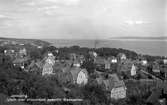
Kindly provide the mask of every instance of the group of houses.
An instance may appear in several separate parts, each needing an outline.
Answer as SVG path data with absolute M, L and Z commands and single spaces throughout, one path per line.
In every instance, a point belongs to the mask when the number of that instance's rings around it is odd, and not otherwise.
M 29 56 L 27 52 L 26 48 L 22 48 L 18 50 L 17 51 L 13 49 L 8 50 L 4 50 L 4 54 L 7 55 L 11 56 L 12 59 L 13 57 L 13 65 L 16 67 L 21 67 L 19 68 L 28 72 L 36 72 L 43 76 L 44 77 L 52 76 L 56 76 L 61 80 L 66 82 L 66 83 L 70 82 L 74 84 L 76 84 L 80 86 L 85 85 L 87 84 L 90 77 L 88 76 L 90 76 L 88 72 L 85 68 L 81 68 L 81 67 L 86 60 L 85 56 L 79 54 L 73 53 L 69 54 L 69 59 L 59 60 L 52 52 L 48 52 L 44 55 L 43 59 L 30 60 Z M 91 51 L 93 52 L 89 52 L 90 56 L 93 58 L 93 62 L 95 66 L 95 71 L 98 75 L 98 77 L 94 80 L 100 85 L 101 85 L 106 92 L 109 93 L 110 98 L 115 99 L 121 99 L 126 97 L 126 86 L 120 74 L 124 74 L 132 78 L 136 76 L 138 73 L 140 66 L 144 67 L 146 69 L 149 64 L 149 63 L 146 59 L 142 58 L 136 60 L 128 59 L 128 58 L 125 53 L 120 53 L 116 56 L 104 57 L 98 56 L 97 52 Z M 167 59 L 162 60 L 164 64 L 163 66 L 156 63 L 153 65 L 152 72 L 158 74 L 162 72 L 163 72 L 166 78 L 167 78 L 167 69 L 166 71 L 167 65 Z M 56 52 L 59 53 L 58 49 Z M 107 73 L 107 75 L 103 74 Z
M 97 83 L 103 87 L 103 89 L 109 94 L 107 94 L 110 98 L 114 99 L 118 100 L 116 99 L 121 99 L 126 98 L 126 89 L 127 89 L 123 80 L 122 81 L 116 73 L 112 74 L 107 74 L 103 75 L 103 73 L 99 73 L 102 75 L 98 75 L 100 76 L 96 78 Z
M 23 48 L 15 49 L 8 49 L 4 50 L 4 54 L 7 56 L 11 56 L 10 57 L 12 60 L 14 68 L 15 67 L 19 67 L 21 69 L 25 69 L 25 67 L 28 63 L 29 59 L 30 59 L 27 53 L 27 52 L 26 48 L 22 47 Z
M 71 80 L 72 83 L 80 85 L 85 84 L 83 85 L 87 84 L 88 80 L 88 73 L 86 69 L 80 68 L 80 66 L 82 62 L 81 62 L 83 58 L 79 56 L 80 60 L 78 59 L 77 58 L 74 54 L 71 54 L 70 57 L 71 57 L 70 60 L 55 60 L 55 56 L 50 52 L 43 58 L 44 59 L 40 61 L 40 65 L 42 66 L 41 71 L 41 75 L 45 77 L 49 76 L 53 75 L 51 76 L 57 75 L 59 77 L 60 75 L 67 74 L 69 78 L 64 77 L 61 79 L 68 80 L 66 81 Z M 34 65 L 36 65 L 35 62 Z
M 50 76 L 56 76 L 58 77 L 60 81 L 62 81 L 66 83 L 71 82 L 69 83 L 75 84 L 80 86 L 85 85 L 88 83 L 89 76 L 88 72 L 85 68 L 81 68 L 81 66 L 85 59 L 83 55 L 73 54 L 75 53 L 69 54 L 70 59 L 66 60 L 55 60 L 55 56 L 50 52 L 48 53 L 47 53 L 43 60 L 41 60 L 42 67 L 41 70 L 41 75 L 45 77 Z M 119 79 L 119 76 L 115 73 L 113 74 L 109 74 L 108 78 L 106 78 L 100 74 L 99 73 L 99 78 L 96 78 L 98 84 L 103 86 L 103 89 L 108 93 L 110 93 L 110 98 L 117 99 L 125 98 L 126 96 L 126 88 L 125 84 L 123 80 Z M 117 63 L 117 59 L 115 57 L 111 57 L 106 60 L 104 60 L 105 63 L 103 63 L 105 69 L 111 69 L 110 67 L 110 63 L 114 64 Z M 96 62 L 98 56 L 96 54 L 94 62 L 97 63 L 97 60 Z M 107 62 L 109 62 L 107 66 L 105 64 Z M 38 64 L 34 63 L 32 64 L 36 65 Z M 101 82 L 99 81 L 100 79 L 101 81 Z

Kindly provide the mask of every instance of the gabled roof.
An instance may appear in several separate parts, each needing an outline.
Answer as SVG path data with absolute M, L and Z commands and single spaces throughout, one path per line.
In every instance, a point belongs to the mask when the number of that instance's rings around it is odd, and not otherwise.
M 114 82 L 110 79 L 105 79 L 107 80 L 103 80 L 103 82 L 105 86 L 106 90 L 112 90 L 114 87 Z
M 121 81 L 114 82 L 114 88 L 121 87 L 125 87 L 125 84 L 123 80 L 119 80 Z
M 103 82 L 107 90 L 112 90 L 113 88 L 124 87 L 125 87 L 125 85 L 124 81 L 120 80 L 119 79 L 117 75 L 118 74 L 111 74 L 110 76 L 109 74 L 109 79 L 107 79 L 103 80 Z
M 118 75 L 116 74 L 109 74 L 109 76 L 112 80 L 112 81 L 116 82 L 119 81 Z
M 70 72 L 72 76 L 74 81 L 76 81 L 79 73 L 80 72 L 82 71 L 83 72 L 87 75 L 88 75 L 88 73 L 86 69 L 82 69 L 77 67 L 72 67 L 70 70 Z
M 78 74 L 81 70 L 80 68 L 74 67 L 72 69 L 71 67 L 70 73 L 71 73 L 74 80 L 77 80 Z

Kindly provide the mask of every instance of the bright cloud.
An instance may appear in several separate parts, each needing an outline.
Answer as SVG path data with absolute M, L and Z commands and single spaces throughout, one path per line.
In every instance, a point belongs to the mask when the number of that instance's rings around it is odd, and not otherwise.
M 164 8 L 165 8 L 163 0 L 0 0 L 0 28 L 3 28 L 3 34 L 0 31 L 0 35 L 25 35 L 26 36 L 32 35 L 32 38 L 38 38 L 37 36 L 43 38 L 47 37 L 48 38 L 69 38 L 74 36 L 80 38 L 91 38 L 95 37 L 104 38 L 110 37 L 110 35 L 120 36 L 133 35 L 137 36 L 142 35 L 152 36 L 163 35 L 165 22 L 164 15 L 165 17 Z
M 148 23 L 148 22 L 140 20 L 132 21 L 134 20 L 129 20 L 125 21 L 126 24 L 133 25 L 138 25 Z
M 74 5 L 78 4 L 80 0 L 44 0 L 46 1 L 56 3 L 61 3 L 67 5 Z
M 1 14 L 0 13 L 0 18 L 7 18 L 8 16 Z
M 32 1 L 27 3 L 26 4 L 26 5 L 33 6 L 37 5 L 36 4 L 36 3 Z

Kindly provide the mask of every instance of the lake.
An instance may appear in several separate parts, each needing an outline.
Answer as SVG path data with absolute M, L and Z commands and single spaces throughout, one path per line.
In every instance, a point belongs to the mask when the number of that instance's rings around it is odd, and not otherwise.
M 126 39 L 114 39 L 112 40 L 98 40 L 96 45 L 98 48 L 101 47 L 117 48 L 121 48 L 131 50 L 137 52 L 139 54 L 158 55 L 156 56 L 167 56 L 167 41 L 165 40 L 142 40 L 134 39 L 130 40 Z M 70 46 L 77 45 L 81 47 L 87 47 L 91 48 L 95 46 L 95 40 L 77 40 L 69 39 L 71 40 L 61 39 L 46 39 L 45 41 L 51 42 L 53 46 L 58 47 L 68 47 Z

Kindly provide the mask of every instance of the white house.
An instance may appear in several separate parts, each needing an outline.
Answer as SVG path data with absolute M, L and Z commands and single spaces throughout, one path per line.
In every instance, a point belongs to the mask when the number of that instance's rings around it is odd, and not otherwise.
M 73 66 L 76 67 L 80 67 L 81 66 L 80 63 L 74 63 Z
M 53 74 L 53 68 L 51 64 L 47 63 L 45 63 L 43 67 L 42 75 L 44 75 L 49 74 L 47 75 Z
M 103 86 L 105 86 L 105 90 L 110 91 L 110 97 L 113 99 L 121 99 L 126 97 L 126 89 L 127 89 L 125 85 L 124 81 L 120 80 L 119 79 L 117 75 L 118 74 L 111 74 L 110 76 L 109 74 L 109 79 L 106 79 L 102 81 Z
M 49 74 L 53 74 L 53 66 L 55 63 L 55 58 L 53 54 L 52 53 L 48 53 L 48 57 L 46 58 L 45 63 L 43 67 L 42 75 Z
M 148 64 L 147 60 L 142 60 L 141 63 L 143 66 L 147 65 Z
M 74 60 L 73 62 L 73 66 L 76 67 L 80 67 L 81 65 L 80 61 L 78 60 Z
M 167 59 L 164 59 L 163 62 L 165 64 L 167 64 Z
M 126 55 L 124 53 L 121 57 L 121 60 L 126 60 Z
M 37 46 L 38 49 L 42 49 L 44 47 L 42 46 Z
M 133 63 L 131 70 L 131 76 L 135 76 L 136 74 L 136 67 Z
M 96 57 L 97 57 L 97 53 L 95 52 L 93 52 L 93 56 Z
M 126 89 L 125 85 L 123 81 L 119 81 L 118 83 L 117 81 L 114 87 L 111 91 L 111 98 L 116 99 L 121 99 L 126 98 Z
M 114 58 L 110 61 L 113 63 L 117 63 L 117 59 L 115 58 Z
M 24 46 L 24 43 L 20 43 L 19 45 Z
M 94 51 L 89 51 L 89 53 L 92 57 L 96 58 L 97 57 L 97 53 Z
M 88 73 L 86 69 L 76 68 L 78 67 L 75 67 L 71 68 L 70 72 L 72 76 L 73 80 L 72 78 L 73 82 L 74 83 L 75 83 L 79 85 L 83 85 L 82 84 L 84 85 L 88 83 Z

